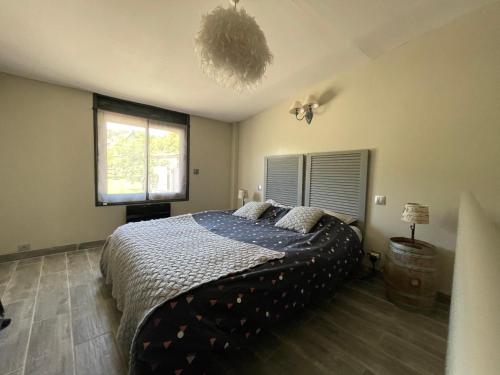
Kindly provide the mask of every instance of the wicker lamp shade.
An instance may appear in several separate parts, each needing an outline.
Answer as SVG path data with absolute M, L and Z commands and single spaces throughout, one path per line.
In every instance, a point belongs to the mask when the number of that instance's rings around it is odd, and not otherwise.
M 423 205 L 416 203 L 407 203 L 402 214 L 402 220 L 413 224 L 429 224 L 429 206 Z

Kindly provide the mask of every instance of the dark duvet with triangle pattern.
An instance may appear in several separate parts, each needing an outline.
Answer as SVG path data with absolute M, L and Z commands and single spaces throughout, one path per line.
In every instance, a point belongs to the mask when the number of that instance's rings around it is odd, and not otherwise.
M 285 208 L 271 207 L 256 221 L 233 216 L 231 211 L 210 211 L 192 215 L 197 222 L 214 233 L 239 241 L 256 244 L 270 249 L 286 252 L 285 257 L 201 286 L 160 305 L 149 316 L 138 332 L 135 342 L 135 368 L 131 369 L 131 374 L 210 374 L 210 356 L 214 353 L 229 353 L 234 350 L 239 350 L 252 343 L 266 328 L 288 319 L 300 311 L 311 302 L 333 295 L 338 283 L 349 276 L 354 267 L 361 263 L 363 252 L 359 239 L 350 227 L 335 217 L 324 215 L 308 235 L 278 228 L 273 225 L 289 211 Z

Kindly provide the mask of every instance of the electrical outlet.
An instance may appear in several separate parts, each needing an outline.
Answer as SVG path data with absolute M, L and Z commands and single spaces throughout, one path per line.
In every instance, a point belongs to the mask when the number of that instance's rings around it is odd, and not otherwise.
M 378 205 L 386 205 L 386 196 L 377 195 L 376 197 L 375 195 L 375 204 Z
M 17 247 L 17 251 L 19 252 L 30 251 L 31 249 L 31 245 L 29 244 L 21 244 L 23 245 L 18 245 Z

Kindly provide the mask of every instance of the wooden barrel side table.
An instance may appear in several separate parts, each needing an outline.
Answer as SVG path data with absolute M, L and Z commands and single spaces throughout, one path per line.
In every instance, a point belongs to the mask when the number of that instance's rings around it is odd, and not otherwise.
M 421 309 L 429 309 L 433 306 L 436 296 L 437 291 L 436 286 L 436 250 L 434 246 L 425 242 L 402 237 L 392 237 L 389 242 L 389 251 L 386 263 L 384 269 L 384 278 L 386 286 L 386 291 L 388 299 L 398 305 L 403 307 Z

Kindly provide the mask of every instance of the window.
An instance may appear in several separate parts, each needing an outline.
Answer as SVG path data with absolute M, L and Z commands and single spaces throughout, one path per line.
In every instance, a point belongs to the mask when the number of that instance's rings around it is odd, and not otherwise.
M 94 94 L 94 120 L 96 184 L 96 206 L 109 205 L 137 204 L 188 200 L 189 140 L 189 115 Z

